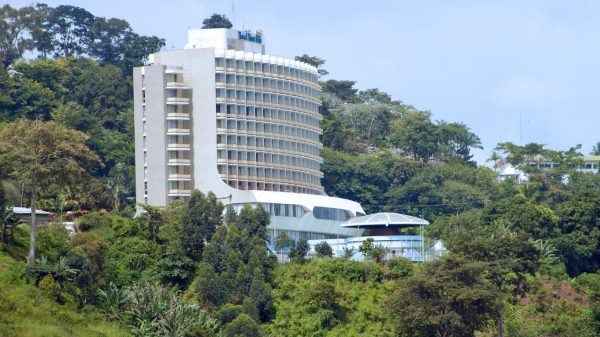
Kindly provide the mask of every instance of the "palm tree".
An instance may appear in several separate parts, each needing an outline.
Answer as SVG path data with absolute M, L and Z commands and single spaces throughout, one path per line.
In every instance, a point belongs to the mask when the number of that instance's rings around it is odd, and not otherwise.
M 109 178 L 107 181 L 107 186 L 112 193 L 114 202 L 113 211 L 119 212 L 120 208 L 120 202 L 122 194 L 127 194 L 129 191 L 129 185 L 130 177 L 127 166 L 122 163 L 118 163 L 109 171 Z
M 600 156 L 600 142 L 597 142 L 596 145 L 593 146 L 592 151 L 591 153 L 590 151 L 590 155 L 593 155 Z
M 495 170 L 495 173 L 502 163 L 502 159 L 503 159 L 496 151 L 492 151 L 492 152 L 489 158 L 485 160 L 487 161 L 485 162 L 490 162 L 490 161 L 494 163 L 494 172 Z

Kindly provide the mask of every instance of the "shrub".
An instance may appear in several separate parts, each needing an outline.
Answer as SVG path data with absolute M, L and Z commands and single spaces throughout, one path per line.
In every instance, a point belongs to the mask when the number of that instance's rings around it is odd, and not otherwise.
M 223 330 L 223 336 L 228 337 L 244 336 L 247 337 L 258 337 L 262 336 L 259 325 L 247 315 L 242 313 L 236 318 L 231 322 L 226 325 Z
M 93 229 L 102 227 L 103 226 L 110 226 L 111 222 L 110 217 L 96 213 L 90 213 L 79 218 L 78 225 L 79 231 L 89 231 Z
M 123 311 L 124 311 L 129 300 L 129 292 L 124 288 L 120 288 L 111 282 L 105 290 L 98 290 L 98 294 L 100 302 L 100 307 L 104 314 L 106 315 L 107 319 L 112 321 L 117 320 L 121 320 Z
M 318 257 L 330 257 L 330 259 L 333 255 L 333 251 L 330 245 L 325 241 L 324 241 L 315 245 L 315 247 L 314 247 Z
M 241 314 L 244 312 L 244 307 L 240 305 L 236 305 L 228 303 L 228 304 L 224 305 L 217 313 L 217 318 L 221 324 L 225 325 L 226 324 L 231 322 Z
M 42 294 L 46 297 L 55 301 L 60 297 L 61 289 L 60 285 L 54 278 L 51 274 L 48 274 L 42 278 L 38 284 L 38 288 Z
M 205 313 L 200 313 L 198 305 L 185 303 L 179 296 L 179 292 L 175 288 L 171 288 L 158 284 L 144 282 L 133 287 L 128 290 L 129 303 L 128 308 L 133 335 L 138 336 L 164 336 L 183 337 L 189 335 L 191 331 L 199 329 L 206 329 L 214 331 L 218 328 L 218 323 L 215 319 L 211 318 Z
M 44 256 L 51 261 L 57 261 L 62 256 L 66 255 L 69 250 L 68 233 L 65 229 L 52 227 L 38 232 L 36 245 L 37 247 L 37 256 Z
M 414 264 L 409 259 L 398 257 L 388 260 L 386 264 L 386 277 L 390 279 L 398 279 L 412 276 L 414 273 Z

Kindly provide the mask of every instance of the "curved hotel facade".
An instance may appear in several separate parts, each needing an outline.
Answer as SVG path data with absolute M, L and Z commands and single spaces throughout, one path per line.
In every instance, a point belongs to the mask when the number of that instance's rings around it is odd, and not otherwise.
M 357 231 L 339 226 L 342 222 L 365 213 L 358 203 L 348 200 L 326 196 L 320 182 L 323 175 L 320 170 L 322 145 L 320 141 L 319 87 L 317 69 L 302 62 L 266 54 L 262 36 L 229 29 L 188 30 L 188 42 L 184 49 L 163 51 L 151 55 L 150 65 L 134 68 L 134 88 L 136 155 L 136 194 L 138 202 L 156 205 L 166 205 L 176 199 L 186 200 L 194 189 L 214 193 L 225 202 L 241 208 L 243 204 L 263 205 L 272 216 L 269 232 L 272 237 L 280 230 L 285 230 L 292 238 L 327 239 L 355 236 Z

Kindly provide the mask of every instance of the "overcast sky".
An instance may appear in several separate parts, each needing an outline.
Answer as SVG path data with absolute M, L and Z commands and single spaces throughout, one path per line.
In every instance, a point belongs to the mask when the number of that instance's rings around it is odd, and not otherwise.
M 122 18 L 128 21 L 137 33 L 165 38 L 168 48 L 181 48 L 185 44 L 187 27 L 200 28 L 202 20 L 214 12 L 223 13 L 232 18 L 237 29 L 263 29 L 268 54 L 291 57 L 305 53 L 327 59 L 325 67 L 331 74 L 326 78 L 356 80 L 358 89 L 378 88 L 391 94 L 394 98 L 432 112 L 433 120 L 465 122 L 482 140 L 485 150 L 477 154 L 476 159 L 482 164 L 496 144 L 503 141 L 544 143 L 549 148 L 560 150 L 582 143 L 584 154 L 588 154 L 594 144 L 600 140 L 600 1 L 529 1 L 525 0 L 509 1 L 375 1 L 312 1 L 255 0 L 251 1 L 210 1 L 186 0 L 157 1 L 127 0 L 44 1 L 52 6 L 67 4 L 83 7 L 97 16 Z M 31 1 L 1 1 L 15 7 L 30 5 Z

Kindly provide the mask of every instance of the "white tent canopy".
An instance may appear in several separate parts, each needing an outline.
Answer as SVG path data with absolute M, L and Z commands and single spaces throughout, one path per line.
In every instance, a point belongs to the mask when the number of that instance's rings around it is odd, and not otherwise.
M 342 227 L 359 228 L 366 228 L 364 229 L 373 228 L 400 227 L 408 227 L 429 225 L 430 223 L 423 219 L 416 217 L 403 214 L 386 212 L 382 212 L 353 218 L 341 224 Z

